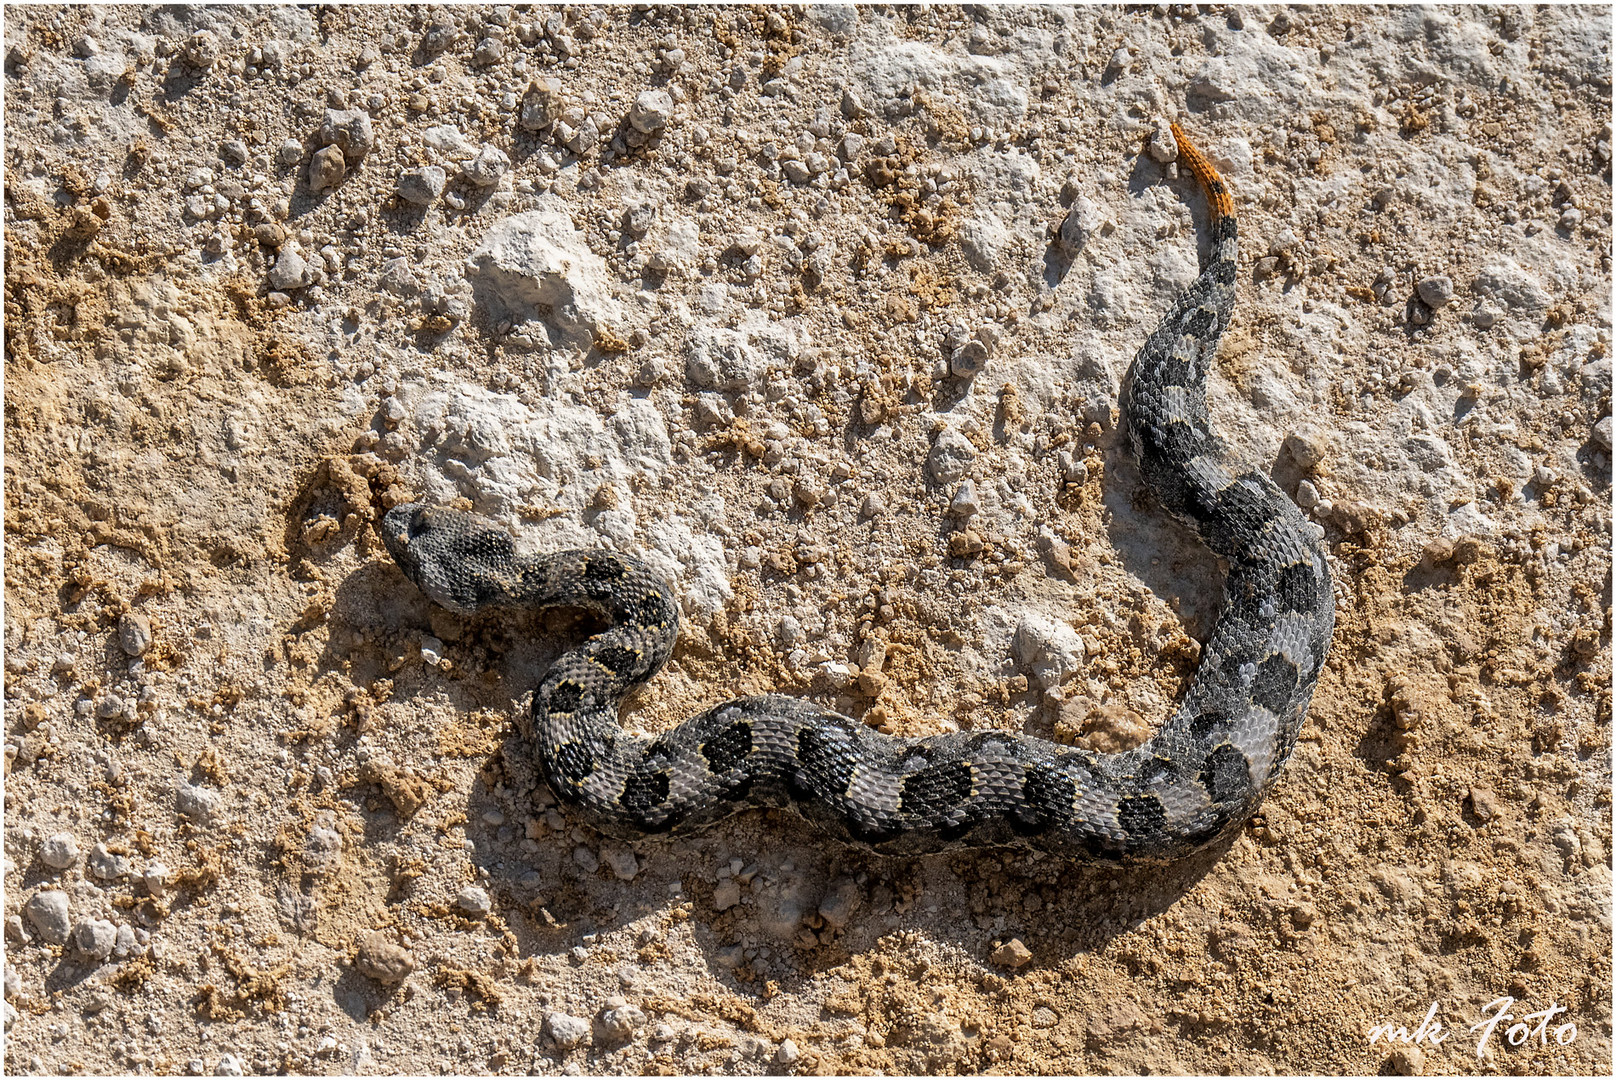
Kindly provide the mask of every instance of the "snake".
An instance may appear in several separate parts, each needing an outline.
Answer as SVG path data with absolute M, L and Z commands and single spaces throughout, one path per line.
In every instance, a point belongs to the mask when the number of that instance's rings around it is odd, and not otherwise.
M 629 553 L 602 548 L 519 555 L 513 535 L 497 522 L 470 512 L 413 501 L 386 511 L 378 530 L 395 563 L 428 600 L 464 616 L 495 608 L 578 608 L 602 617 L 606 628 L 559 655 L 533 692 L 531 746 L 539 775 L 558 799 L 605 835 L 634 838 L 689 833 L 749 807 L 788 808 L 826 836 L 882 854 L 917 855 L 957 848 L 1026 847 L 1080 861 L 1161 862 L 1183 858 L 1237 832 L 1251 819 L 1292 752 L 1331 644 L 1335 593 L 1319 531 L 1265 473 L 1234 461 L 1208 419 L 1207 377 L 1236 300 L 1237 226 L 1232 194 L 1212 165 L 1174 122 L 1176 149 L 1209 203 L 1210 255 L 1133 359 L 1120 391 L 1121 427 L 1147 491 L 1216 555 L 1224 571 L 1222 604 L 1178 707 L 1145 742 L 1110 754 L 1003 730 L 970 728 L 919 737 L 895 737 L 806 699 L 769 693 L 726 700 L 660 733 L 640 735 L 621 726 L 620 705 L 664 666 L 677 641 L 681 611 L 668 581 Z

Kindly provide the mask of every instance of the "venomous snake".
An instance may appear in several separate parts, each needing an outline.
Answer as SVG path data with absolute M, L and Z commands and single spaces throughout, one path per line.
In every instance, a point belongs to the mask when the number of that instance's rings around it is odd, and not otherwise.
M 629 733 L 618 723 L 621 700 L 661 669 L 675 645 L 680 614 L 669 584 L 633 557 L 602 549 L 518 556 L 511 535 L 495 522 L 472 514 L 413 502 L 390 509 L 381 526 L 384 543 L 406 576 L 437 604 L 464 615 L 495 606 L 586 608 L 608 617 L 610 626 L 557 659 L 533 694 L 533 747 L 542 776 L 557 795 L 607 833 L 630 836 L 693 830 L 749 806 L 787 806 L 828 834 L 887 853 L 917 854 L 957 846 L 1023 845 L 1093 860 L 1163 860 L 1181 857 L 1240 827 L 1254 812 L 1294 746 L 1331 641 L 1334 591 L 1320 538 L 1268 476 L 1229 463 L 1208 419 L 1206 379 L 1235 300 L 1237 230 L 1232 198 L 1213 167 L 1174 123 L 1178 150 L 1210 202 L 1211 259 L 1136 355 L 1120 394 L 1123 426 L 1145 482 L 1157 499 L 1226 562 L 1225 601 L 1182 703 L 1152 738 L 1132 750 L 1106 755 L 1000 730 L 974 730 L 917 738 L 893 738 L 806 700 L 770 694 L 726 701 L 654 737 Z

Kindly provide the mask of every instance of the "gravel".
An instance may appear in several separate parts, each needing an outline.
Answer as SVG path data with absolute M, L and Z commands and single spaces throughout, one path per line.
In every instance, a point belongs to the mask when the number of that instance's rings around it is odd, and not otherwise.
M 103 961 L 111 956 L 117 940 L 117 927 L 109 921 L 96 919 L 84 919 L 75 925 L 72 932 L 73 942 L 80 952 L 89 958 L 98 961 Z
M 686 341 L 686 377 L 697 386 L 732 393 L 739 393 L 757 387 L 774 372 L 792 363 L 799 350 L 799 344 L 786 330 L 751 322 L 733 331 L 700 327 L 693 328 Z
M 370 115 L 360 110 L 340 110 L 326 109 L 318 133 L 318 142 L 322 147 L 337 146 L 348 161 L 356 161 L 369 153 L 375 143 Z
M 44 940 L 53 944 L 63 944 L 67 943 L 70 927 L 68 898 L 65 893 L 57 890 L 46 890 L 35 894 L 25 905 L 25 914 Z
M 287 244 L 281 248 L 279 254 L 268 275 L 268 284 L 273 290 L 288 291 L 302 288 L 312 283 L 314 270 L 304 258 L 295 245 Z
M 977 456 L 977 450 L 970 440 L 955 429 L 948 428 L 939 433 L 932 445 L 926 461 L 927 473 L 934 482 L 940 485 L 951 484 L 961 480 Z
M 1500 816 L 1502 812 L 1502 805 L 1493 790 L 1485 785 L 1473 784 L 1468 789 L 1467 798 L 1476 817 L 1484 823 L 1491 821 Z
M 1454 284 L 1451 278 L 1445 275 L 1427 277 L 1417 282 L 1416 289 L 1422 301 L 1434 310 L 1447 306 L 1454 299 Z
M 968 478 L 957 487 L 949 504 L 949 512 L 956 517 L 967 518 L 980 513 L 982 508 L 974 483 Z
M 210 68 L 219 57 L 220 47 L 218 38 L 209 30 L 198 30 L 187 40 L 182 50 L 184 60 L 193 67 L 202 70 Z
M 1059 239 L 1062 248 L 1069 253 L 1074 254 L 1082 250 L 1100 230 L 1104 222 L 1103 214 L 1098 206 L 1085 196 L 1078 196 L 1063 220 L 1059 232 Z
M 41 845 L 39 852 L 40 859 L 47 865 L 55 869 L 61 870 L 69 868 L 78 860 L 80 852 L 75 839 L 71 833 L 60 832 L 50 836 Z
M 609 848 L 602 852 L 605 861 L 616 878 L 623 881 L 632 881 L 639 872 L 639 861 L 632 851 L 620 848 Z
M 621 1043 L 632 1039 L 636 1032 L 646 1024 L 647 1018 L 642 1010 L 619 997 L 608 998 L 606 1005 L 595 1017 L 594 1030 L 597 1038 L 607 1043 Z
M 996 965 L 1013 969 L 1023 967 L 1032 960 L 1033 953 L 1017 938 L 1013 938 L 995 948 L 990 956 L 990 961 Z
M 114 880 L 127 876 L 130 871 L 128 860 L 122 855 L 111 852 L 104 843 L 98 843 L 92 850 L 87 862 L 93 875 L 102 880 Z
M 1011 651 L 1018 664 L 1027 671 L 1037 685 L 1046 689 L 1055 688 L 1082 668 L 1086 647 L 1077 632 L 1065 622 L 1034 613 L 1025 613 L 1017 621 L 1011 644 Z
M 433 165 L 429 165 L 404 171 L 398 176 L 397 191 L 400 198 L 414 205 L 425 206 L 432 204 L 443 194 L 447 183 L 447 174 L 443 168 Z
M 456 902 L 461 911 L 475 918 L 481 918 L 487 916 L 492 910 L 492 901 L 489 894 L 485 889 L 475 886 L 466 886 L 460 890 L 456 897 Z
M 1305 427 L 1288 433 L 1283 442 L 1283 447 L 1290 455 L 1298 467 L 1306 471 L 1314 470 L 1327 459 L 1329 447 L 1328 438 L 1323 432 L 1314 427 Z
M 118 637 L 120 646 L 125 653 L 133 658 L 142 656 L 150 649 L 153 639 L 153 632 L 150 619 L 140 612 L 126 612 L 120 618 L 118 628 Z
M 853 879 L 844 877 L 839 879 L 832 884 L 825 898 L 820 901 L 818 913 L 827 925 L 835 931 L 841 931 L 849 925 L 861 902 L 861 895 L 857 883 Z
M 667 92 L 662 90 L 648 90 L 638 96 L 631 107 L 629 114 L 629 122 L 636 131 L 649 135 L 660 133 L 670 122 L 673 111 L 673 100 Z
M 984 369 L 988 359 L 988 348 L 981 342 L 974 339 L 965 343 L 955 350 L 950 359 L 950 372 L 956 377 L 962 379 L 973 379 Z
M 591 1025 L 587 1020 L 561 1012 L 551 1012 L 544 1018 L 543 1033 L 561 1050 L 571 1050 L 586 1043 L 590 1039 Z
M 1164 119 L 1158 119 L 1154 125 L 1147 149 L 1152 159 L 1161 164 L 1166 164 L 1177 160 L 1178 156 L 1177 141 L 1173 135 L 1170 123 Z
M 522 99 L 519 121 L 523 128 L 530 131 L 539 131 L 551 126 L 559 116 L 563 106 L 562 83 L 554 77 L 542 77 L 532 81 Z
M 335 146 L 328 146 L 313 153 L 309 167 L 309 185 L 311 190 L 316 193 L 335 187 L 341 183 L 347 172 L 345 156 L 340 148 Z
M 462 166 L 462 174 L 468 182 L 477 187 L 492 187 L 498 184 L 509 170 L 511 163 L 509 158 L 501 149 L 489 144 L 483 144 L 473 159 Z
M 1286 864 L 1288 934 L 1310 906 L 1315 977 L 1384 992 L 1399 969 L 1341 944 L 1381 935 L 1385 954 L 1444 971 L 1455 1001 L 1501 992 L 1519 918 L 1494 893 L 1448 894 L 1447 874 L 1496 881 L 1523 826 L 1550 842 L 1529 854 L 1542 969 L 1603 946 L 1594 798 L 1609 787 L 1597 685 L 1609 652 L 1600 582 L 1608 579 L 1609 102 L 1609 25 L 1576 8 L 1372 9 L 1346 27 L 1337 9 L 807 7 L 803 10 L 571 8 L 19 8 L 5 78 L 7 272 L 30 283 L 7 313 L 12 574 L 7 595 L 7 948 L 24 990 L 6 1054 L 19 1071 L 213 1068 L 237 1042 L 247 1070 L 432 1072 L 1080 1071 L 1095 1062 L 1163 1072 L 1216 1067 L 1192 1032 L 1141 1026 L 1097 1050 L 1023 1034 L 1057 1012 L 1105 1032 L 1110 1002 L 1172 997 L 1171 972 L 1243 963 L 1222 1007 L 1248 1015 L 1285 964 L 1235 937 L 1274 920 L 1217 867 L 1196 885 L 1217 925 L 1164 944 L 1137 897 L 1061 901 L 1059 861 L 985 854 L 900 867 L 855 859 L 851 908 L 837 898 L 844 852 L 759 814 L 633 857 L 543 800 L 505 691 L 597 624 L 561 617 L 467 621 L 403 586 L 365 520 L 401 497 L 469 505 L 538 550 L 599 546 L 644 557 L 671 581 L 684 615 L 680 650 L 629 722 L 656 731 L 732 693 L 797 693 L 899 735 L 998 725 L 1116 746 L 1171 712 L 1219 605 L 1215 561 L 1151 498 L 1114 420 L 1122 373 L 1205 252 L 1206 207 L 1161 123 L 1178 116 L 1228 178 L 1249 249 L 1210 407 L 1232 453 L 1306 504 L 1351 591 L 1313 718 L 1373 714 L 1381 687 L 1349 673 L 1356 634 L 1388 672 L 1437 672 L 1418 746 L 1391 750 L 1393 786 L 1478 841 L 1433 864 L 1415 831 L 1369 822 L 1374 858 L 1329 836 L 1341 809 L 1375 803 L 1385 770 L 1343 770 L 1337 727 L 1311 724 L 1275 813 L 1232 853 Z M 88 963 L 40 937 L 26 902 L 54 886 L 70 897 L 71 919 L 120 920 L 113 958 L 155 950 L 150 963 L 62 984 L 55 967 Z M 1322 1022 L 1241 1053 L 1240 1069 L 1278 1074 L 1327 1057 L 1373 1073 L 1388 1052 L 1319 1038 L 1352 1018 L 1327 1001 Z M 614 991 L 657 1006 L 629 1041 L 565 1054 L 531 1024 L 557 1010 L 593 1020 Z M 1419 901 L 1469 904 L 1480 946 L 1454 960 L 1420 936 Z M 823 1000 L 877 941 L 899 983 L 826 1020 Z M 720 1008 L 663 1012 L 712 982 L 771 997 L 759 1032 Z M 525 214 L 555 215 L 534 259 L 466 259 Z M 1423 765 L 1463 759 L 1498 811 L 1485 827 Z M 387 983 L 360 968 L 365 931 L 411 954 L 416 971 Z M 1024 615 L 1071 628 L 1077 649 L 1014 648 Z M 176 811 L 177 774 L 220 795 L 215 825 Z M 1018 972 L 987 961 L 996 944 L 1034 931 L 1037 957 Z M 63 871 L 33 856 L 64 828 L 91 844 Z M 244 1012 L 198 1044 L 193 1015 L 204 984 L 213 1008 Z M 469 882 L 492 894 L 499 918 L 468 922 L 455 895 Z M 325 128 L 328 112 L 370 117 L 369 151 Z M 122 614 L 149 616 L 165 640 L 125 651 Z M 754 877 L 701 877 L 735 849 L 759 851 Z M 1601 1065 L 1588 1034 L 1554 1052 L 1578 1072 Z M 311 160 L 336 150 L 342 179 L 311 194 Z M 1093 947 L 1113 938 L 1140 958 L 1117 978 Z M 485 144 L 509 159 L 493 185 L 472 182 Z M 1047 943 L 1071 971 L 1033 987 Z M 1440 310 L 1418 288 L 1434 275 L 1454 283 Z M 214 39 L 205 70 L 185 58 L 200 30 Z M 1312 455 L 1285 434 L 1307 425 L 1326 439 Z M 998 974 L 958 979 L 956 952 Z M 59 1018 L 33 1013 L 60 983 Z M 789 1034 L 799 1060 L 770 1065 Z M 1446 536 L 1446 562 L 1417 561 Z
M 491 228 L 469 258 L 466 273 L 482 290 L 485 301 L 498 317 L 522 321 L 540 321 L 552 326 L 561 340 L 586 346 L 622 316 L 612 295 L 611 274 L 604 261 L 592 251 L 566 215 L 553 211 L 534 211 L 507 217 Z

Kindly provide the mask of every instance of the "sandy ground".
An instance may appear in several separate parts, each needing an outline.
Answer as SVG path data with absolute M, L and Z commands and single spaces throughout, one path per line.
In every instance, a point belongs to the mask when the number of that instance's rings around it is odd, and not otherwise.
M 9 1073 L 1609 1072 L 1610 1056 L 1610 25 L 1608 9 L 1169 7 L 1152 9 L 8 8 L 5 14 L 5 1067 Z M 1011 852 L 886 861 L 818 842 L 789 817 L 753 813 L 675 843 L 613 843 L 553 808 L 524 750 L 524 695 L 583 623 L 567 613 L 458 619 L 432 607 L 393 568 L 371 527 L 384 508 L 416 494 L 488 512 L 538 546 L 607 545 L 645 554 L 677 580 L 687 633 L 629 722 L 652 731 L 743 690 L 796 692 L 900 734 L 994 725 L 1103 745 L 1168 712 L 1218 606 L 1213 561 L 1155 506 L 1115 433 L 1116 379 L 1195 266 L 1203 202 L 1160 143 L 1160 118 L 1180 118 L 1230 180 L 1242 224 L 1240 300 L 1213 379 L 1213 414 L 1238 454 L 1265 466 L 1325 530 L 1340 594 L 1334 650 L 1289 769 L 1241 836 L 1180 867 L 1118 870 Z M 1387 1046 L 1376 1025 L 1417 1027 L 1433 1006 L 1446 1038 Z M 1485 1042 L 1470 1026 L 1503 1007 L 1512 1014 Z

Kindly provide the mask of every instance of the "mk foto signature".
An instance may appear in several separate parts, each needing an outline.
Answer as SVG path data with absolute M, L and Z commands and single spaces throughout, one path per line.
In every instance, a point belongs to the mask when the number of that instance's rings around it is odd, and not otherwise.
M 1514 997 L 1505 996 L 1493 1000 L 1480 1010 L 1481 1020 L 1469 1028 L 1470 1034 L 1479 1033 L 1476 1046 L 1478 1058 L 1484 1055 L 1486 1047 L 1499 1025 L 1509 1023 L 1501 1036 L 1511 1047 L 1519 1047 L 1533 1039 L 1540 1045 L 1548 1045 L 1551 1037 L 1557 1045 L 1568 1046 L 1576 1039 L 1577 1031 L 1575 1023 L 1568 1021 L 1550 1029 L 1549 1022 L 1568 1010 L 1554 1002 L 1547 1008 L 1517 1017 L 1511 1010 L 1516 1004 Z M 1435 1017 L 1440 1003 L 1434 1000 L 1420 1025 L 1411 1032 L 1406 1027 L 1385 1023 L 1372 1027 L 1367 1036 L 1371 1045 L 1383 1040 L 1388 1044 L 1394 1043 L 1439 1045 L 1452 1033 Z

